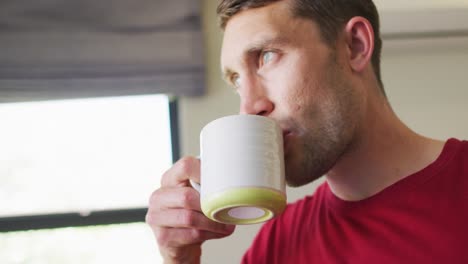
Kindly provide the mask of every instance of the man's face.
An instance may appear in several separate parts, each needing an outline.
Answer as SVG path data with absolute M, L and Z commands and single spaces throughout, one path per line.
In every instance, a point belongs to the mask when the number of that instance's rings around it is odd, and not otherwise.
M 356 117 L 361 103 L 349 77 L 349 71 L 339 49 L 331 48 L 321 40 L 318 28 L 312 20 L 294 17 L 291 12 L 289 1 L 279 1 L 264 7 L 242 11 L 231 18 L 227 24 L 224 35 L 221 59 L 222 68 L 226 78 L 237 90 L 241 101 L 240 110 L 241 114 L 259 114 L 275 119 L 283 129 L 285 145 L 286 181 L 290 186 L 298 186 L 311 182 L 327 172 L 349 148 L 353 140 L 357 124 Z

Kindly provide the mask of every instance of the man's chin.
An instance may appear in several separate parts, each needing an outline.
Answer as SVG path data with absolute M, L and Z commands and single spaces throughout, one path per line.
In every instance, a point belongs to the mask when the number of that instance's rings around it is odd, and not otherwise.
M 296 187 L 300 187 L 310 183 L 320 178 L 322 176 L 314 177 L 310 177 L 312 176 L 306 177 L 293 177 L 295 178 L 287 177 L 287 175 L 285 181 L 287 186 L 295 188 Z

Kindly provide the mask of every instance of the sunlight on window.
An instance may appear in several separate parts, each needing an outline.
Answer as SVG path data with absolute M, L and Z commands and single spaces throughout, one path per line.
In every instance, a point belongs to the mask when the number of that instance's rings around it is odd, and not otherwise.
M 97 210 L 146 207 L 149 196 L 159 186 L 160 176 L 171 166 L 172 156 L 168 97 L 160 95 L 41 102 L 0 104 L 0 217 Z M 46 230 L 0 233 L 0 263 L 23 264 L 63 264 L 84 263 L 88 264 L 113 263 L 144 263 L 153 264 L 161 262 L 156 243 L 150 228 L 144 223 L 72 228 L 62 228 Z
M 51 230 L 29 231 L 0 234 L 0 263 L 11 264 L 105 264 L 109 263 L 118 264 L 128 264 L 132 263 L 145 264 L 155 264 L 163 262 L 157 249 L 155 240 L 149 227 L 142 223 L 134 224 L 114 225 L 99 227 L 63 228 Z
M 159 184 L 159 177 L 171 164 L 171 144 L 167 96 L 144 96 L 24 103 L 0 104 L 0 119 L 2 124 L 0 132 L 0 200 L 5 202 L 0 203 L 0 216 L 10 215 L 107 209 L 146 206 L 149 195 Z

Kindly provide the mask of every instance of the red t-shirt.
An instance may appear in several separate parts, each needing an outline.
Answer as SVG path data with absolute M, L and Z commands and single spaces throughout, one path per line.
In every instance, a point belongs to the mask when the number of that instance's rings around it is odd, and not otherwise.
M 446 143 L 442 152 L 437 160 L 424 169 L 397 182 L 374 196 L 358 202 L 346 202 L 334 196 L 326 182 L 322 184 L 313 196 L 309 196 L 290 205 L 281 216 L 265 224 L 244 256 L 242 262 L 256 264 L 297 263 L 353 263 L 392 264 L 409 263 L 413 264 L 444 263 L 468 263 L 468 142 L 451 139 Z

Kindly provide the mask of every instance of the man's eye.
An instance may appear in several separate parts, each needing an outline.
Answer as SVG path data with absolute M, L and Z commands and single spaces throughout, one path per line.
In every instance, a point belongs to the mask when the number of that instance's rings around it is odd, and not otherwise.
M 261 56 L 262 63 L 263 64 L 261 65 L 266 64 L 272 60 L 274 55 L 276 55 L 271 51 L 267 51 L 263 53 L 262 54 L 262 58 Z
M 238 75 L 234 75 L 231 79 L 232 82 L 235 87 L 239 87 L 240 85 L 240 76 Z

